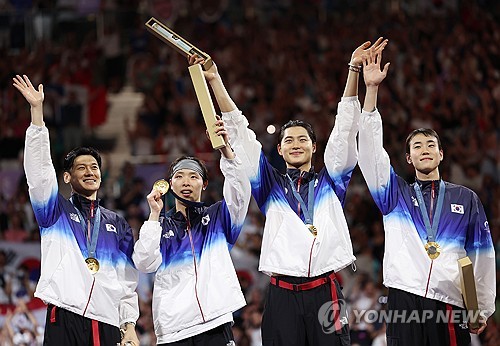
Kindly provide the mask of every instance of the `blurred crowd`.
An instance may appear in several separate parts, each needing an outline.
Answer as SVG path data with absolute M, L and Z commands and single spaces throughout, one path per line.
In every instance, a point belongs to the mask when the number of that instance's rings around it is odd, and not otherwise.
M 440 134 L 445 157 L 440 170 L 445 180 L 470 187 L 479 195 L 487 214 L 500 268 L 500 24 L 500 3 L 493 1 L 426 0 L 421 1 L 247 0 L 194 1 L 126 0 L 80 2 L 75 0 L 0 0 L 0 168 L 19 177 L 17 185 L 0 184 L 0 240 L 7 242 L 37 242 L 39 237 L 28 196 L 21 160 L 25 130 L 29 124 L 29 108 L 11 84 L 13 74 L 27 74 L 34 83 L 43 83 L 45 88 L 44 113 L 51 135 L 54 163 L 59 170 L 63 154 L 76 145 L 101 143 L 94 131 L 108 119 L 107 96 L 120 93 L 126 86 L 143 94 L 144 99 L 133 123 L 126 124 L 131 162 L 126 162 L 116 179 L 103 171 L 102 201 L 105 205 L 122 213 L 137 233 L 149 211 L 144 199 L 150 188 L 132 158 L 147 155 L 163 156 L 167 162 L 184 153 L 205 158 L 210 170 L 210 183 L 203 199 L 208 203 L 221 199 L 221 176 L 217 168 L 219 158 L 204 135 L 205 129 L 187 70 L 187 59 L 146 31 L 144 23 L 153 15 L 212 56 L 235 102 L 248 118 L 271 162 L 281 170 L 284 166 L 276 151 L 277 134 L 268 129 L 271 124 L 277 128 L 290 119 L 304 119 L 312 124 L 318 136 L 318 153 L 322 153 L 335 120 L 336 108 L 343 92 L 350 54 L 361 43 L 382 36 L 390 39 L 382 60 L 391 62 L 390 73 L 380 88 L 378 106 L 384 121 L 384 143 L 395 171 L 409 181 L 414 179 L 412 167 L 404 161 L 404 139 L 413 128 L 432 127 Z M 382 261 L 384 249 L 384 234 L 381 218 L 357 167 L 348 190 L 345 208 L 356 257 L 356 273 L 351 267 L 339 272 L 350 309 L 384 309 L 386 291 L 382 284 Z M 253 203 L 244 228 L 232 254 L 248 304 L 236 314 L 233 330 L 239 346 L 260 346 L 260 328 L 267 280 L 257 269 L 264 220 Z M 5 253 L 0 252 L 0 304 L 12 306 L 4 315 L 1 339 L 7 345 L 35 345 L 42 329 L 26 307 L 36 285 L 37 275 L 18 275 L 24 268 L 12 268 Z M 141 315 L 137 325 L 142 345 L 155 345 L 151 314 L 151 275 L 142 275 L 139 288 Z M 351 320 L 353 345 L 383 345 L 384 323 L 364 323 Z M 475 345 L 495 345 L 499 337 L 500 307 L 497 302 L 497 311 L 480 338 L 473 339 Z M 321 154 L 313 161 L 317 170 L 324 166 Z M 113 155 L 113 147 L 102 146 L 104 155 Z M 364 84 L 360 78 L 360 101 L 364 96 Z

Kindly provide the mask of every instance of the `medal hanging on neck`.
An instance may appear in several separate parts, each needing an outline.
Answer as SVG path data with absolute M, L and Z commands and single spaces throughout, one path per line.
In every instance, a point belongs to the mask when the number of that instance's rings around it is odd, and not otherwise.
M 426 209 L 425 204 L 422 193 L 420 187 L 417 182 L 414 184 L 414 188 L 418 202 L 419 206 L 426 230 L 427 234 L 427 242 L 424 247 L 428 255 L 431 260 L 438 258 L 441 252 L 441 249 L 439 245 L 435 240 L 440 218 L 443 205 L 445 190 L 445 185 L 443 180 L 441 180 L 440 183 L 437 204 L 431 225 L 429 216 Z
M 94 212 L 92 205 L 91 207 L 91 214 L 87 222 L 87 229 L 85 228 L 84 223 L 85 219 L 79 210 L 75 206 L 75 209 L 81 221 L 80 223 L 82 227 L 86 240 L 87 244 L 88 256 L 85 261 L 90 272 L 94 275 L 99 271 L 100 267 L 99 261 L 96 258 L 96 249 L 97 241 L 99 233 L 100 225 L 101 214 L 99 206 L 96 210 L 94 218 L 93 227 L 91 227 L 91 217 Z M 71 198 L 70 201 L 73 203 Z
M 295 189 L 293 182 L 289 175 L 287 174 L 291 188 L 291 190 L 294 196 L 299 202 L 302 208 L 305 220 L 305 225 L 313 236 L 316 237 L 318 232 L 317 228 L 313 225 L 314 203 L 314 179 L 308 183 L 308 205 L 306 205 L 304 201 L 300 195 Z

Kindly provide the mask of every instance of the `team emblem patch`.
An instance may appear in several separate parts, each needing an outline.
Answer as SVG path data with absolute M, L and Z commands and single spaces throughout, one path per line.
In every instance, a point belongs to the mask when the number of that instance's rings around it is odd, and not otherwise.
M 171 230 L 170 230 L 166 232 L 165 233 L 163 236 L 164 238 L 168 239 L 174 236 L 174 232 Z
M 110 224 L 106 224 L 106 229 L 108 232 L 112 232 L 117 233 L 116 227 L 114 225 Z
M 74 213 L 70 213 L 69 216 L 70 214 L 70 219 L 76 222 L 80 223 L 80 220 L 78 215 Z
M 464 214 L 464 209 L 463 205 L 457 204 L 451 204 L 451 212 L 460 214 Z
M 202 225 L 206 226 L 209 223 L 210 219 L 209 215 L 205 215 L 202 219 Z

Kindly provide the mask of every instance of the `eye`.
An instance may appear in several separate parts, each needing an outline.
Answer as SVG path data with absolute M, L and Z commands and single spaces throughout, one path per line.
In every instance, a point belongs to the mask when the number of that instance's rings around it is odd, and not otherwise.
M 420 145 L 416 145 L 415 144 L 414 149 L 420 149 Z
M 307 139 L 303 138 L 301 138 L 300 141 L 301 143 L 306 142 L 307 142 Z
M 431 147 L 431 148 L 436 146 L 434 145 L 436 144 L 431 143 L 430 145 L 429 143 L 429 147 Z
M 291 140 L 289 139 L 287 139 L 285 140 L 284 141 L 285 144 L 290 144 L 291 142 Z

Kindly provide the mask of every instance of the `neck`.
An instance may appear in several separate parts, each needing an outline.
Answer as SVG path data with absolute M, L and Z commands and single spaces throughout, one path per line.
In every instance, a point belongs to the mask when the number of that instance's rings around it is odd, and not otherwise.
M 421 172 L 417 170 L 415 171 L 416 173 L 416 178 L 421 181 L 426 181 L 439 180 L 440 178 L 440 176 L 438 168 L 437 168 L 432 171 L 428 173 Z
M 73 194 L 76 194 L 80 196 L 89 200 L 96 200 L 97 198 L 97 191 L 93 192 L 92 194 L 87 196 L 88 195 L 85 195 L 78 193 L 74 191 L 73 190 Z
M 296 166 L 286 163 L 287 169 L 297 169 L 301 171 L 309 172 L 312 166 L 310 162 L 305 164 L 304 164 L 300 166 Z

